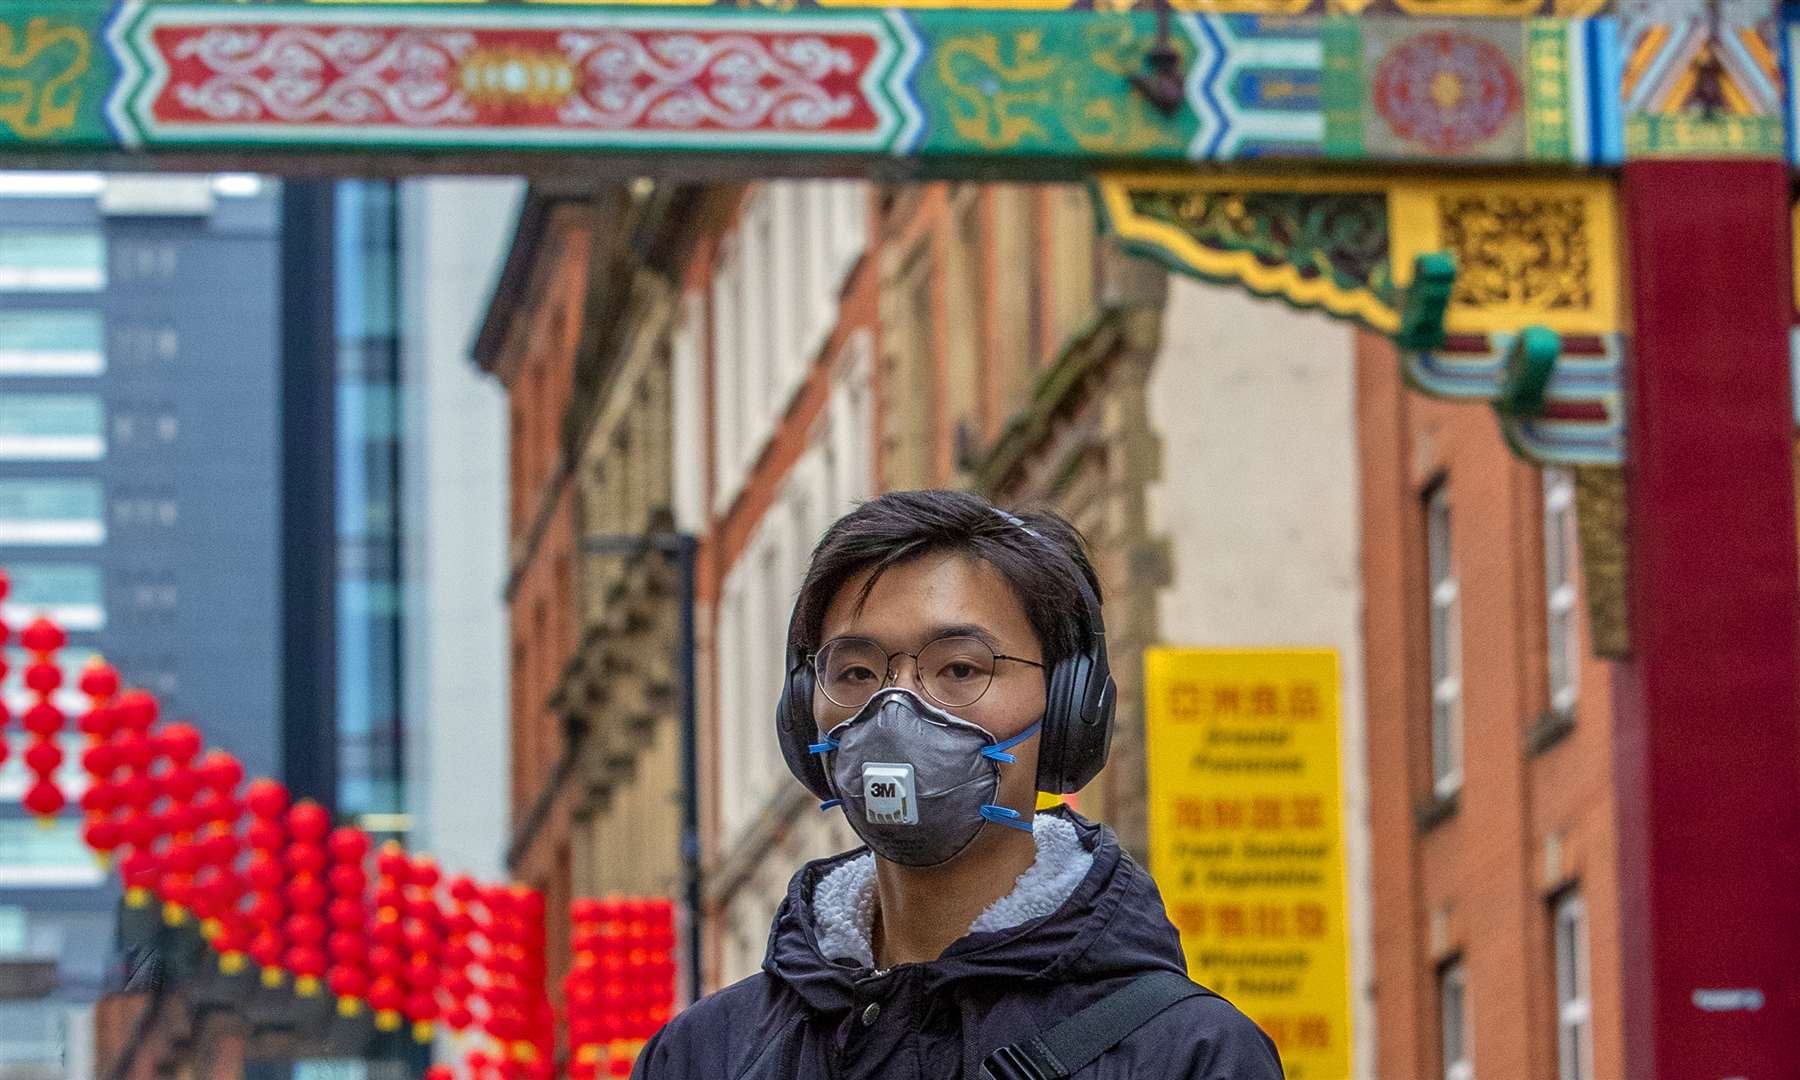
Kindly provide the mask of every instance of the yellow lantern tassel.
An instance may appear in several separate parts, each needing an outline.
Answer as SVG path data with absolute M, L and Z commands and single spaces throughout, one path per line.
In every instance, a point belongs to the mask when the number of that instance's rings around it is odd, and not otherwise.
M 267 989 L 278 989 L 284 984 L 285 975 L 279 968 L 271 967 L 266 967 L 261 970 L 261 984 Z
M 401 1014 L 397 1011 L 391 1010 L 381 1010 L 376 1013 L 376 1027 L 383 1032 L 393 1032 L 399 1030 L 402 1022 Z

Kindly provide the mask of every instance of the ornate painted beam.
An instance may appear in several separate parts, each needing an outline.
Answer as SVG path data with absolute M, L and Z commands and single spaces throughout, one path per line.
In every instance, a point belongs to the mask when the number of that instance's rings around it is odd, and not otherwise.
M 0 0 L 0 153 L 53 162 L 110 154 L 239 156 L 265 167 L 285 153 L 412 171 L 562 151 L 603 169 L 611 158 L 685 171 L 842 172 L 884 167 L 947 176 L 1071 175 L 1104 166 L 1205 162 L 1263 166 L 1338 163 L 1583 167 L 1610 165 L 1636 153 L 1786 154 L 1780 28 L 1770 22 L 1720 29 L 1609 18 L 1424 18 L 1407 15 L 1181 14 L 1171 21 L 1186 91 L 1181 107 L 1166 117 L 1129 86 L 1156 40 L 1157 18 L 1143 10 L 889 9 L 847 4 L 771 11 L 720 5 L 232 3 L 193 0 Z M 1470 10 L 1537 12 L 1498 0 Z M 1316 10 L 1316 4 L 1269 2 L 1269 10 Z
M 1625 347 L 1620 331 L 1617 214 L 1609 180 L 1268 179 L 1128 176 L 1102 178 L 1098 188 L 1103 223 L 1126 247 L 1197 277 L 1242 285 L 1255 293 L 1359 321 L 1389 335 L 1402 329 L 1401 297 L 1420 255 L 1445 252 L 1457 271 L 1442 312 L 1445 335 L 1439 344 L 1402 349 L 1403 374 L 1413 388 L 1438 397 L 1499 403 L 1505 393 L 1508 353 L 1523 328 L 1540 325 L 1561 335 L 1561 350 L 1538 410 L 1496 412 L 1503 433 L 1520 456 L 1547 465 L 1618 466 L 1625 458 L 1623 408 L 1619 387 Z

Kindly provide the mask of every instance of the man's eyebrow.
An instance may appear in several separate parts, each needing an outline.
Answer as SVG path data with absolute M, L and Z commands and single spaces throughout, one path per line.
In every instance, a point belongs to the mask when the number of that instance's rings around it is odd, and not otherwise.
M 1001 644 L 991 631 L 977 623 L 955 623 L 953 624 L 940 624 L 931 630 L 928 640 L 933 640 L 944 637 L 963 636 L 976 638 L 998 653 L 1001 649 Z

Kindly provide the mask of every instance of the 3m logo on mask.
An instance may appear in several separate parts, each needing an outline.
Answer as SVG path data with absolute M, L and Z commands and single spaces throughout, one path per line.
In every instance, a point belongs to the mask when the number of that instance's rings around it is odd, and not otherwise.
M 889 825 L 915 825 L 919 822 L 914 768 L 911 764 L 869 762 L 863 766 L 863 788 L 866 820 L 872 824 Z

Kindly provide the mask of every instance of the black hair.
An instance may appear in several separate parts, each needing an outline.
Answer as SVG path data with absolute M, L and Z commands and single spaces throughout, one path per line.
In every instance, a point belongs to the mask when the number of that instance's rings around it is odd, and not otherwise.
M 1018 598 L 1038 638 L 1048 667 L 1085 649 L 1098 627 L 1090 625 L 1087 608 L 1071 566 L 1084 577 L 1097 606 L 1102 593 L 1079 532 L 1060 515 L 1040 509 L 1003 514 L 988 500 L 974 493 L 946 490 L 888 492 L 862 503 L 834 523 L 816 545 L 796 602 L 790 646 L 805 654 L 819 646 L 827 607 L 842 588 L 858 574 L 872 570 L 858 597 L 859 608 L 885 571 L 931 554 L 952 554 L 987 563 L 1005 578 Z

